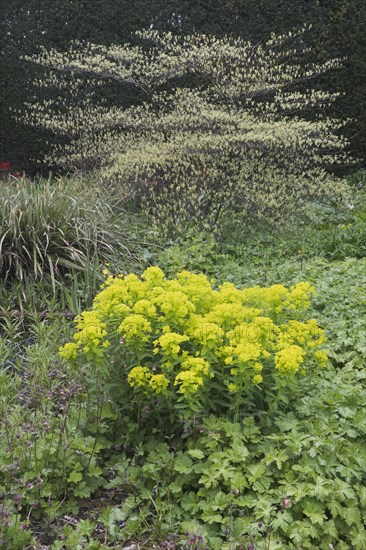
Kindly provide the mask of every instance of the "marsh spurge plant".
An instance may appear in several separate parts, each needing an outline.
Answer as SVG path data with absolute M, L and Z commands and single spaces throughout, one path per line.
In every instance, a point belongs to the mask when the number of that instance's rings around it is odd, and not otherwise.
M 46 67 L 45 77 L 38 85 L 57 89 L 59 97 L 31 106 L 24 120 L 27 124 L 40 125 L 68 139 L 68 143 L 53 147 L 47 163 L 56 163 L 68 169 L 100 166 L 104 177 L 117 181 L 124 191 L 137 194 L 156 219 L 177 226 L 190 217 L 217 225 L 228 212 L 235 210 L 243 214 L 276 218 L 304 205 L 308 200 L 338 196 L 342 188 L 326 171 L 329 167 L 347 160 L 343 152 L 345 142 L 336 132 L 340 124 L 321 115 L 321 109 L 331 103 L 337 96 L 318 90 L 304 90 L 304 82 L 340 65 L 336 59 L 320 65 L 308 63 L 303 59 L 304 30 L 280 36 L 273 36 L 264 44 L 253 44 L 236 38 L 195 35 L 179 37 L 150 30 L 136 34 L 144 42 L 141 46 L 123 45 L 103 46 L 74 42 L 68 52 L 44 51 L 29 59 Z M 147 99 L 142 105 L 125 110 L 101 102 L 94 98 L 93 81 L 99 86 L 110 79 L 133 87 Z M 302 115 L 309 110 L 319 109 L 319 118 L 306 121 Z M 296 86 L 302 82 L 301 92 Z
M 82 368 L 86 361 L 111 381 L 116 399 L 128 409 L 144 407 L 145 412 L 168 413 L 173 423 L 200 410 L 219 413 L 227 412 L 236 419 L 246 413 L 246 403 L 255 389 L 262 388 L 263 392 L 279 391 L 313 369 L 326 364 L 328 357 L 322 348 L 325 338 L 315 319 L 302 320 L 314 291 L 309 283 L 301 282 L 288 289 L 279 284 L 268 288 L 255 287 L 240 290 L 230 283 L 225 283 L 217 289 L 205 276 L 183 271 L 174 279 L 168 280 L 159 267 L 150 267 L 142 275 L 108 276 L 100 293 L 95 298 L 93 308 L 79 315 L 73 340 L 60 348 L 61 355 Z

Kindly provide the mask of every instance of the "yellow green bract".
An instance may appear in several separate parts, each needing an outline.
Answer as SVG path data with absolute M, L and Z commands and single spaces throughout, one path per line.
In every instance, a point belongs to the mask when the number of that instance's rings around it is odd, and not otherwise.
M 205 276 L 183 271 L 174 279 L 167 279 L 159 267 L 150 267 L 139 277 L 135 275 L 107 277 L 100 292 L 95 298 L 92 310 L 82 313 L 76 320 L 77 328 L 73 342 L 65 344 L 59 351 L 64 358 L 76 362 L 84 357 L 99 364 L 118 363 L 128 385 L 136 391 L 142 391 L 148 394 L 176 394 L 187 400 L 203 391 L 210 391 L 211 383 L 229 395 L 263 384 L 272 377 L 278 377 L 281 381 L 292 380 L 296 374 L 304 375 L 311 367 L 324 366 L 327 362 L 327 355 L 321 348 L 326 338 L 315 320 L 300 320 L 315 294 L 313 287 L 307 281 L 288 288 L 278 284 L 267 288 L 255 287 L 241 290 L 228 282 L 216 288 Z

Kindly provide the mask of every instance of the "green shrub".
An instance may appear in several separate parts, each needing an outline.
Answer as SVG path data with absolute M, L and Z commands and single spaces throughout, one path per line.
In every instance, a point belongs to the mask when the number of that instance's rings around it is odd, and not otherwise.
M 161 231 L 184 227 L 188 220 L 203 225 L 218 226 L 235 212 L 241 217 L 280 220 L 302 210 L 308 201 L 344 197 L 348 187 L 327 172 L 330 166 L 349 162 L 345 153 L 345 141 L 338 132 L 340 123 L 320 116 L 309 119 L 306 110 L 322 109 L 334 101 L 337 96 L 317 89 L 301 89 L 296 85 L 340 66 L 338 60 L 330 60 L 320 65 L 300 62 L 304 41 L 304 28 L 285 35 L 273 36 L 263 44 L 253 44 L 238 38 L 201 35 L 178 36 L 153 30 L 137 33 L 137 38 L 145 41 L 141 46 L 128 44 L 107 46 L 74 42 L 68 52 L 42 50 L 39 55 L 27 58 L 47 69 L 39 85 L 43 88 L 56 87 L 60 96 L 55 102 L 47 99 L 40 103 L 30 105 L 22 123 L 43 127 L 66 138 L 67 143 L 57 144 L 46 160 L 47 164 L 86 170 L 92 166 L 100 166 L 104 178 L 114 181 L 124 192 L 136 195 Z M 94 103 L 91 90 L 104 85 L 108 77 L 122 84 L 129 83 L 145 94 L 146 103 L 126 110 Z M 83 96 L 82 77 L 96 81 Z M 65 72 L 71 74 L 71 80 L 65 80 Z
M 281 285 L 264 288 L 257 287 L 240 290 L 230 283 L 225 283 L 216 290 L 205 276 L 182 272 L 174 280 L 168 280 L 157 266 L 146 269 L 140 280 L 136 275 L 108 277 L 102 291 L 96 296 L 92 310 L 82 313 L 77 320 L 77 329 L 73 340 L 61 349 L 61 355 L 82 366 L 87 361 L 112 383 L 112 389 L 120 407 L 132 410 L 135 406 L 139 419 L 152 420 L 166 429 L 166 414 L 174 427 L 179 426 L 179 420 L 203 409 L 236 418 L 246 413 L 256 394 L 260 403 L 263 395 L 270 400 L 288 385 L 295 384 L 297 377 L 305 375 L 315 367 L 327 363 L 326 353 L 318 349 L 324 342 L 322 331 L 314 320 L 304 320 L 304 311 L 309 305 L 313 289 L 308 283 L 300 283 L 288 289 Z

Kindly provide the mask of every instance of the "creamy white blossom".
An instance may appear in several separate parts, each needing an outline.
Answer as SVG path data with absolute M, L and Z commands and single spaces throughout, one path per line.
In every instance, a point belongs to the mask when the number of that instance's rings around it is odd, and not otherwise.
M 215 224 L 228 212 L 237 211 L 244 215 L 281 216 L 313 199 L 337 196 L 342 192 L 342 184 L 329 175 L 328 169 L 336 164 L 350 162 L 344 152 L 346 143 L 339 133 L 340 123 L 325 117 L 321 110 L 335 99 L 336 95 L 316 89 L 303 91 L 305 83 L 316 76 L 339 66 L 340 60 L 331 60 L 321 65 L 298 63 L 302 53 L 295 48 L 304 33 L 304 29 L 295 33 L 273 37 L 264 44 L 254 44 L 230 37 L 220 38 L 198 34 L 184 37 L 152 30 L 136 33 L 142 46 L 120 45 L 104 46 L 74 42 L 68 52 L 42 51 L 30 60 L 44 66 L 49 76 L 39 83 L 42 88 L 49 86 L 59 90 L 58 98 L 30 106 L 24 121 L 29 124 L 37 124 L 67 138 L 67 142 L 53 147 L 47 160 L 70 169 L 99 167 L 103 176 L 115 182 L 126 192 L 137 194 L 157 219 L 168 219 L 176 224 L 193 215 Z M 94 98 L 110 80 L 132 85 L 146 96 L 146 103 L 127 109 L 108 106 Z M 318 109 L 319 115 L 308 120 L 301 115 L 308 109 Z

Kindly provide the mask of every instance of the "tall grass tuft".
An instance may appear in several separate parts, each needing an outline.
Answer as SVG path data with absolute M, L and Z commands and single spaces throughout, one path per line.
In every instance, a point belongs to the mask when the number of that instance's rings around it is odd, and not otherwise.
M 54 287 L 60 275 L 76 271 L 83 271 L 98 258 L 102 262 L 109 260 L 114 254 L 132 256 L 124 240 L 124 235 L 113 211 L 106 200 L 102 200 L 100 194 L 88 191 L 84 185 L 60 180 L 55 182 L 45 181 L 35 183 L 24 179 L 16 182 L 0 182 L 0 279 L 4 282 L 30 278 L 36 281 L 42 279 L 46 273 L 51 276 Z

